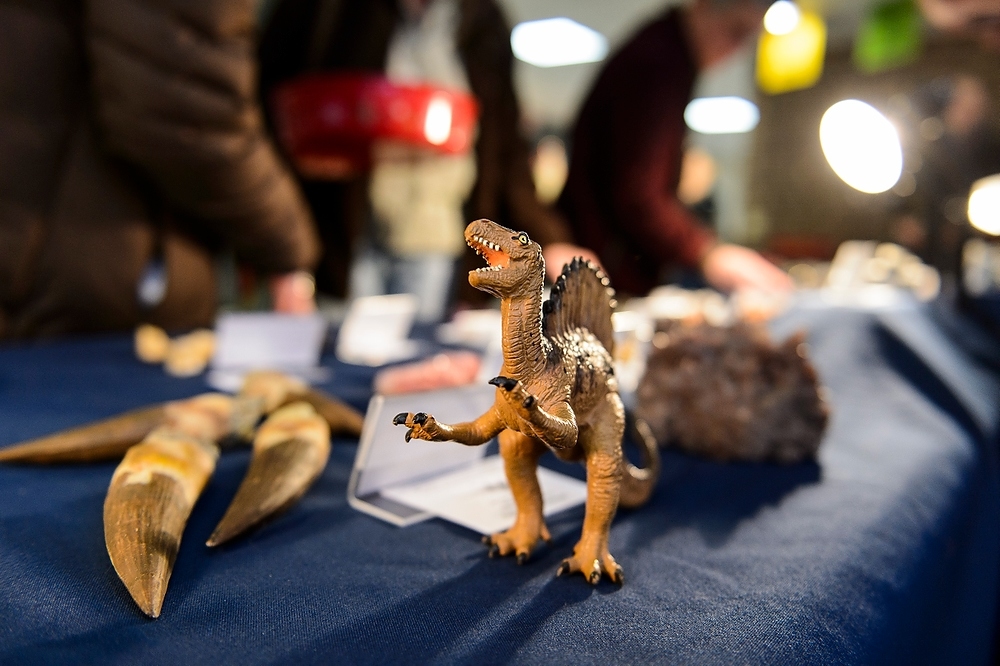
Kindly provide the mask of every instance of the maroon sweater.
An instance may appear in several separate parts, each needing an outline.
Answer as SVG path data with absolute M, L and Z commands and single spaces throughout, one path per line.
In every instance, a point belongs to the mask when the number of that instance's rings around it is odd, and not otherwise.
M 583 106 L 572 137 L 572 155 L 567 183 L 559 205 L 569 219 L 576 243 L 595 250 L 609 273 L 617 290 L 642 295 L 657 284 L 664 265 L 673 264 L 695 267 L 714 241 L 712 236 L 676 198 L 685 132 L 684 111 L 690 100 L 697 69 L 681 24 L 679 11 L 674 10 L 644 28 L 607 63 Z

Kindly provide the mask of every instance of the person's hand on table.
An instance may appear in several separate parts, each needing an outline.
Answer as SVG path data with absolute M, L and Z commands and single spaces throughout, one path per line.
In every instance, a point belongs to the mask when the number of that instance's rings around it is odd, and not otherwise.
M 727 292 L 742 289 L 749 289 L 767 292 L 790 292 L 793 288 L 793 283 L 788 275 L 755 251 L 741 246 L 730 244 L 720 244 L 711 249 L 704 258 L 701 266 L 704 277 L 713 287 Z
M 315 294 L 315 283 L 313 278 L 308 272 L 302 271 L 293 272 L 274 276 L 270 278 L 269 285 L 274 312 L 290 314 L 309 314 L 316 311 Z
M 579 256 L 592 262 L 603 269 L 597 256 L 594 252 L 586 248 L 569 243 L 557 242 L 548 244 L 543 247 L 543 255 L 546 267 L 546 273 L 549 280 L 554 283 L 561 273 L 564 266 L 574 258 Z

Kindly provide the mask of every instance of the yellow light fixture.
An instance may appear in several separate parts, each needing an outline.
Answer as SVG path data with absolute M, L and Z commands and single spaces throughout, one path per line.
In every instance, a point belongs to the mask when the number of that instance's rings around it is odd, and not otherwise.
M 798 19 L 791 30 L 782 34 L 774 34 L 766 30 L 762 32 L 758 41 L 756 74 L 758 84 L 763 91 L 772 94 L 777 94 L 812 87 L 822 75 L 826 49 L 827 29 L 824 20 L 817 13 L 800 9 Z

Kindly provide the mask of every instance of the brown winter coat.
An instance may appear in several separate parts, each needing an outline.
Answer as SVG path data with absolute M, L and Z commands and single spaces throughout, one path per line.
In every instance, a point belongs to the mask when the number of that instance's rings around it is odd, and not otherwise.
M 215 307 L 215 288 L 209 248 L 229 245 L 239 258 L 265 272 L 283 272 L 312 266 L 319 250 L 311 219 L 299 190 L 267 137 L 257 97 L 254 0 L 0 0 L 0 339 L 131 327 L 142 320 L 179 328 L 211 323 Z M 164 301 L 152 311 L 143 311 L 136 298 L 136 286 L 148 261 L 160 253 L 168 268 L 168 289 Z
M 509 27 L 494 0 L 459 0 L 460 17 L 456 42 L 474 95 L 480 103 L 479 135 L 475 146 L 478 178 L 464 211 L 467 219 L 490 218 L 514 229 L 523 230 L 541 244 L 571 238 L 562 218 L 538 201 L 530 174 L 528 145 L 519 132 L 520 114 L 512 83 L 512 58 Z M 284 80 L 306 72 L 342 70 L 384 72 L 390 39 L 400 18 L 397 0 L 281 0 L 261 42 L 261 87 L 265 93 Z M 316 275 L 321 288 L 337 293 L 344 291 L 350 246 L 363 230 L 367 204 L 364 180 L 345 183 L 308 182 L 303 185 L 316 214 L 327 253 Z

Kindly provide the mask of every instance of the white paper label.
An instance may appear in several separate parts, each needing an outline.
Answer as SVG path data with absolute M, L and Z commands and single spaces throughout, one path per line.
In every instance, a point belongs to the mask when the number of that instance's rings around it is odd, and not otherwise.
M 511 527 L 516 517 L 516 507 L 505 475 L 502 457 L 491 456 L 454 471 L 422 482 L 386 488 L 381 492 L 384 497 L 409 505 L 484 534 L 491 534 Z M 586 483 L 539 466 L 538 475 L 543 497 L 544 515 L 549 516 L 584 503 L 586 499 Z
M 328 324 L 321 315 L 292 315 L 272 313 L 228 313 L 220 316 L 216 323 L 216 346 L 212 361 L 213 369 L 301 369 L 313 367 L 318 364 Z
M 352 302 L 347 316 L 338 334 L 336 355 L 340 361 L 354 364 L 376 366 L 413 357 L 421 351 L 421 347 L 414 341 L 407 339 L 418 307 L 417 298 L 411 294 L 392 295 L 357 298 Z

